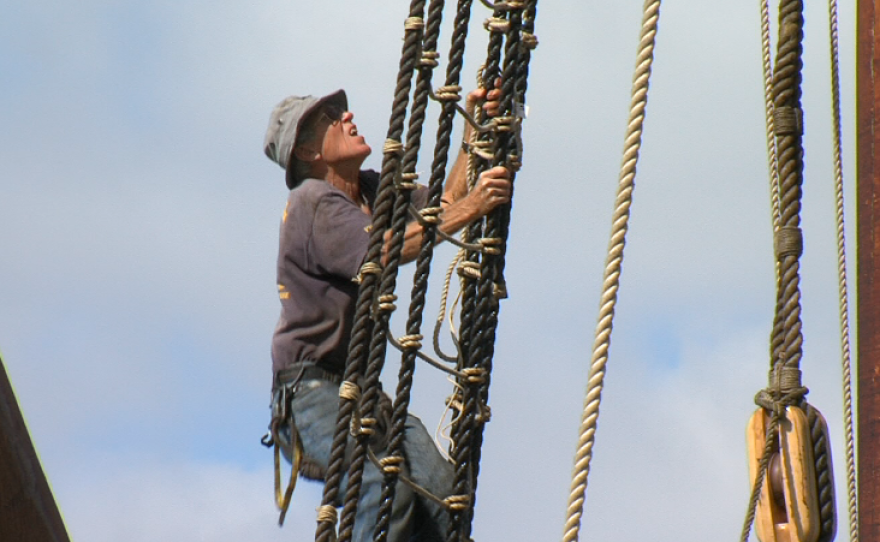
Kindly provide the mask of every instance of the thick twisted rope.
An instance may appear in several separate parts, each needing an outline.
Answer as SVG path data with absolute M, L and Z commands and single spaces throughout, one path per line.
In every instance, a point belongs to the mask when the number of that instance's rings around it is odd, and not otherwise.
M 799 365 L 801 350 L 798 262 L 802 249 L 802 241 L 799 227 L 800 187 L 802 180 L 802 114 L 800 108 L 801 61 L 803 32 L 802 3 L 797 0 L 785 0 L 780 4 L 778 49 L 773 77 L 773 113 L 768 125 L 772 122 L 776 143 L 778 177 L 774 179 L 771 169 L 771 191 L 774 207 L 774 245 L 777 262 L 777 304 L 770 344 L 771 358 L 770 382 L 763 394 L 773 397 L 770 411 L 776 423 L 782 407 L 800 401 L 801 396 L 790 395 L 793 391 L 801 388 Z M 768 462 L 762 458 L 747 510 L 740 541 L 746 542 L 754 518 Z M 777 438 L 776 431 L 767 429 L 764 456 Z M 764 14 L 762 8 L 762 27 L 769 25 Z M 767 36 L 765 50 L 770 44 Z M 764 74 L 768 74 L 765 60 Z
M 390 142 L 399 142 L 401 138 L 413 73 L 422 41 L 422 25 L 409 23 L 423 19 L 425 0 L 412 0 L 406 26 L 403 49 L 387 138 Z M 367 353 L 366 346 L 373 329 L 370 313 L 378 276 L 374 273 L 367 273 L 362 277 L 355 312 L 351 343 L 344 376 L 346 382 L 357 382 L 360 378 Z M 386 152 L 383 161 L 368 250 L 365 262 L 374 267 L 380 267 L 385 228 L 391 217 L 394 196 L 393 183 L 399 169 L 400 157 L 397 152 Z M 325 483 L 322 510 L 334 506 L 338 500 L 348 431 L 356 403 L 353 399 L 341 398 L 335 433 Z M 336 526 L 324 516 L 320 516 L 316 533 L 316 542 L 331 542 Z M 345 528 L 340 530 L 339 539 L 344 540 L 351 538 L 352 511 L 350 506 Z M 348 497 L 354 483 L 359 492 L 359 480 L 349 480 Z
M 387 244 L 386 262 L 373 313 L 374 322 L 364 383 L 364 393 L 361 403 L 362 414 L 376 421 L 376 408 L 381 394 L 380 377 L 388 344 L 386 334 L 394 305 L 397 274 L 400 263 L 410 203 L 410 191 L 415 186 L 407 182 L 413 178 L 428 99 L 430 76 L 425 69 L 420 69 L 407 136 L 407 147 L 400 167 L 403 171 L 399 179 L 395 171 L 390 171 L 389 175 L 394 181 L 395 194 L 391 222 L 391 237 Z M 340 542 L 348 540 L 354 524 L 363 474 L 372 435 L 372 431 L 362 431 L 356 436 L 348 475 L 348 485 L 340 525 Z M 426 48 L 421 51 L 431 51 L 436 45 L 443 4 L 442 0 L 432 0 L 431 16 L 423 37 Z M 407 64 L 409 79 L 417 65 L 430 69 L 434 63 L 422 61 L 420 65 L 415 62 L 419 50 L 407 50 L 402 61 Z M 374 531 L 380 539 L 387 538 L 387 530 L 390 523 L 390 502 L 387 513 Z M 402 444 L 398 446 L 399 455 L 392 455 L 393 460 L 403 462 Z M 387 478 L 394 478 L 398 472 L 394 469 L 385 468 Z M 384 163 L 393 160 L 393 154 L 386 153 Z M 408 95 L 410 88 L 409 83 L 406 90 Z
M 475 409 L 466 411 L 467 423 L 472 429 L 470 436 L 470 469 L 469 506 L 459 526 L 459 534 L 462 540 L 470 540 L 479 474 L 484 428 L 488 419 L 484 414 L 487 410 L 499 309 L 499 291 L 504 289 L 504 257 L 510 217 L 511 205 L 498 206 L 487 216 L 484 239 L 498 240 L 497 250 L 486 251 L 481 261 L 480 277 L 477 282 L 477 301 L 475 326 L 479 339 L 472 344 L 470 367 L 477 369 L 481 376 L 476 383 L 464 386 L 464 396 L 466 405 L 475 395 Z M 504 51 L 504 66 L 502 70 L 500 116 L 494 119 L 513 118 L 516 102 L 522 103 L 525 97 L 516 94 L 516 85 L 523 86 L 518 76 L 525 69 L 521 62 L 523 50 L 520 45 L 524 4 L 519 4 L 515 7 L 508 6 Z M 520 158 L 512 158 L 516 148 L 514 132 L 498 128 L 491 166 L 506 165 L 510 172 L 510 182 L 514 185 L 516 169 L 510 163 Z M 491 82 L 484 80 L 484 87 L 491 88 Z
M 816 473 L 816 486 L 818 495 L 820 531 L 817 542 L 832 542 L 836 532 L 836 516 L 830 446 L 826 432 L 827 428 L 825 421 L 817 409 L 804 401 L 803 408 L 807 414 L 810 427 Z
M 455 471 L 452 494 L 465 498 L 465 506 L 451 510 L 447 542 L 456 542 L 463 539 L 461 533 L 470 531 L 472 511 L 473 449 L 474 433 L 479 405 L 480 395 L 476 383 L 463 379 L 459 379 L 463 397 L 461 411 L 452 430 L 452 440 L 450 454 L 454 461 Z M 461 332 L 459 347 L 459 370 L 465 372 L 475 369 L 482 345 L 481 325 L 478 286 L 479 279 L 465 274 L 466 278 L 462 293 Z M 499 72 L 504 35 L 498 22 L 506 14 L 497 8 L 490 20 L 496 23 L 485 27 L 490 31 L 482 88 L 492 89 Z M 466 230 L 468 241 L 472 242 L 483 237 L 484 219 L 473 222 Z M 481 266 L 480 252 L 468 249 L 464 260 L 468 266 Z M 474 168 L 477 175 L 489 165 L 483 160 L 479 160 Z M 493 136 L 493 132 L 486 132 L 481 140 Z
M 405 426 L 415 366 L 417 348 L 413 343 L 403 351 L 396 397 L 394 402 L 389 443 L 389 457 L 404 457 L 404 442 Z M 415 270 L 407 329 L 408 336 L 420 336 L 420 332 L 436 235 L 436 224 L 427 224 L 425 228 Z M 455 110 L 444 103 L 438 134 L 438 143 L 435 147 L 435 161 L 429 186 L 428 207 L 436 207 L 440 205 L 450 138 Z M 458 7 L 447 73 L 446 87 L 456 86 L 463 61 L 470 10 L 471 0 L 460 0 Z M 385 542 L 390 521 L 395 489 L 399 473 L 387 468 L 376 530 L 375 542 Z M 431 3 L 424 49 L 431 50 L 436 48 L 442 14 L 443 2 L 437 1 Z M 430 72 L 423 67 L 420 72 L 416 90 L 417 100 L 427 99 L 430 89 Z M 417 152 L 418 144 L 414 141 L 411 149 Z
M 855 463 L 855 442 L 853 426 L 852 387 L 848 298 L 846 256 L 844 226 L 844 199 L 843 188 L 841 120 L 839 70 L 839 55 L 838 12 L 837 0 L 829 0 L 830 55 L 831 59 L 833 131 L 836 204 L 837 239 L 841 341 L 846 452 L 849 524 L 850 538 L 851 542 L 858 542 L 859 537 L 858 524 L 856 476 Z
M 799 368 L 803 339 L 801 331 L 799 279 L 799 260 L 802 250 L 802 242 L 800 229 L 801 187 L 803 176 L 803 149 L 802 142 L 803 122 L 800 104 L 801 88 L 803 24 L 803 3 L 799 0 L 786 0 L 780 6 L 780 34 L 774 74 L 774 114 L 777 142 L 780 190 L 780 226 L 775 242 L 779 269 L 777 315 L 772 344 L 772 366 L 779 364 L 789 368 Z
M 577 541 L 586 491 L 589 471 L 609 348 L 627 230 L 648 96 L 648 91 L 661 2 L 657 0 L 645 0 L 639 49 L 633 83 L 631 104 L 618 189 L 612 221 L 612 229 L 603 282 L 603 286 L 581 426 L 568 507 L 568 514 L 564 529 L 563 542 Z

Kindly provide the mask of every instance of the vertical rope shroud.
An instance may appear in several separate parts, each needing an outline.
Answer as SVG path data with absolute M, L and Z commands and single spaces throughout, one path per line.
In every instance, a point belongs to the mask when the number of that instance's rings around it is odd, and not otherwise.
M 407 322 L 407 338 L 421 337 L 420 331 L 436 234 L 436 221 L 426 223 L 414 276 L 409 318 Z M 403 457 L 404 432 L 410 393 L 415 366 L 417 343 L 409 342 L 403 351 L 396 398 L 394 403 L 389 448 L 391 457 Z M 428 208 L 440 206 L 455 109 L 456 93 L 444 93 L 435 149 L 435 155 L 429 187 Z M 463 60 L 472 0 L 459 0 L 453 33 L 445 88 L 450 89 L 457 86 Z M 381 529 L 386 529 L 389 522 L 397 475 L 393 470 L 387 471 L 375 540 L 381 542 L 386 538 Z M 442 2 L 431 5 L 424 47 L 425 53 L 432 52 L 436 49 L 440 21 L 442 14 Z M 430 73 L 426 68 L 424 59 L 420 74 L 418 88 L 424 83 L 425 98 L 430 88 Z
M 803 4 L 801 0 L 785 0 L 780 6 L 780 32 L 776 65 L 773 73 L 774 85 L 774 117 L 776 130 L 780 189 L 780 226 L 774 242 L 779 269 L 777 315 L 772 344 L 772 368 L 775 373 L 786 369 L 799 378 L 785 379 L 794 386 L 800 387 L 799 366 L 802 355 L 802 324 L 800 319 L 799 260 L 802 250 L 802 236 L 800 228 L 801 188 L 803 176 L 803 116 L 800 103 L 801 89 L 803 22 Z M 771 384 L 779 377 L 771 374 Z
M 846 452 L 849 526 L 850 542 L 858 542 L 859 538 L 855 460 L 855 441 L 853 423 L 851 360 L 847 276 L 844 219 L 844 194 L 843 185 L 841 111 L 840 100 L 838 10 L 837 0 L 829 0 L 829 21 L 832 91 L 832 106 L 834 145 L 834 161 L 836 205 L 837 239 L 841 341 Z
M 471 426 L 470 457 L 470 499 L 468 509 L 459 528 L 459 534 L 463 540 L 469 540 L 471 535 L 479 474 L 484 427 L 489 420 L 489 390 L 494 353 L 494 348 L 501 298 L 505 297 L 504 260 L 511 208 L 511 203 L 497 207 L 486 217 L 484 239 L 486 249 L 481 261 L 480 277 L 477 281 L 477 299 L 475 327 L 479 337 L 472 344 L 470 367 L 476 369 L 478 374 L 473 383 L 465 388 L 466 403 L 470 394 L 475 395 L 476 410 L 470 410 L 467 415 L 471 417 L 467 423 Z M 521 45 L 523 13 L 527 6 L 524 2 L 507 2 L 507 25 L 504 42 L 504 60 L 501 75 L 501 93 L 500 116 L 493 119 L 497 129 L 491 166 L 505 165 L 510 173 L 512 191 L 519 162 L 515 133 L 517 126 L 517 104 L 524 103 L 524 96 L 516 93 L 517 86 L 523 86 L 518 75 L 528 67 L 522 66 L 524 49 Z M 484 80 L 484 86 L 491 89 L 489 82 Z
M 462 539 L 460 533 L 471 530 L 472 490 L 472 449 L 477 412 L 479 407 L 479 383 L 467 378 L 459 378 L 458 383 L 462 390 L 462 406 L 457 422 L 453 427 L 451 455 L 456 466 L 452 493 L 460 498 L 467 497 L 467 501 L 451 509 L 447 542 L 457 542 Z M 476 368 L 475 349 L 478 356 L 482 340 L 479 327 L 479 308 L 478 279 L 466 274 L 462 291 L 461 336 L 459 347 L 459 370 L 466 373 Z M 482 88 L 493 89 L 501 60 L 503 35 L 487 22 L 487 28 L 490 32 L 486 64 Z M 466 230 L 468 241 L 472 243 L 482 237 L 485 219 L 473 222 Z M 480 253 L 475 250 L 467 250 L 464 261 L 474 267 L 481 265 Z M 503 19 L 505 12 L 497 6 L 490 21 Z M 475 170 L 477 174 L 486 169 L 486 161 L 478 160 Z
M 397 483 L 399 478 L 399 464 L 406 460 L 403 442 L 418 341 L 406 340 L 402 342 L 403 349 L 396 399 L 393 405 L 388 437 L 388 455 L 383 466 L 384 479 L 374 536 L 375 542 L 386 542 L 388 535 Z M 401 181 L 414 180 L 424 121 L 430 92 L 433 69 L 437 64 L 435 58 L 445 0 L 432 0 L 428 10 L 428 17 L 425 29 L 411 115 L 407 135 L 406 153 L 403 160 Z M 399 228 L 405 229 L 410 200 L 408 190 L 404 190 L 405 194 L 399 194 L 395 208 L 395 231 Z M 417 271 L 422 268 L 426 247 L 432 247 L 435 237 L 435 226 L 429 224 L 425 228 Z M 367 384 L 372 383 L 377 386 L 385 351 L 384 335 L 379 339 L 382 343 L 381 348 L 377 345 L 377 355 L 381 355 Z M 407 337 L 413 338 L 418 335 L 421 319 L 420 312 L 414 312 L 412 308 L 407 327 Z M 384 295 L 393 295 L 394 283 L 386 281 L 383 289 Z M 387 331 L 389 312 L 381 323 Z M 422 286 L 417 278 L 413 289 Z M 430 190 L 432 196 L 436 189 L 432 183 Z M 398 241 L 402 247 L 402 231 Z M 365 409 L 376 406 L 364 404 Z M 427 289 L 426 277 L 422 282 Z M 427 265 L 431 266 L 429 254 Z M 428 206 L 435 205 L 430 200 Z
M 771 413 L 774 428 L 787 405 L 798 406 L 806 413 L 810 427 L 819 509 L 819 542 L 831 542 L 835 533 L 834 490 L 826 425 L 820 413 L 805 400 L 807 389 L 802 386 L 800 366 L 803 339 L 800 315 L 799 260 L 803 249 L 800 216 L 803 175 L 803 113 L 801 107 L 801 93 L 803 41 L 803 2 L 799 0 L 783 0 L 780 5 L 778 49 L 773 77 L 773 116 L 778 164 L 778 217 L 774 211 L 774 246 L 777 262 L 777 302 L 771 341 L 771 366 L 768 388 L 757 395 L 756 402 Z M 741 538 L 747 540 L 767 466 L 768 448 L 777 439 L 776 431 L 767 430 L 765 456 L 761 460 Z
M 646 109 L 655 41 L 658 25 L 661 0 L 646 0 L 644 4 L 640 42 L 632 90 L 631 104 L 618 189 L 612 221 L 612 230 L 604 276 L 600 307 L 578 444 L 565 526 L 563 536 L 563 542 L 575 542 L 578 538 L 597 423 L 602 390 L 609 349 L 615 308 L 624 252 L 625 240 L 635 182 L 636 170 Z
M 392 146 L 386 145 L 368 249 L 356 306 L 351 343 L 344 376 L 344 381 L 355 385 L 361 378 L 367 352 L 366 346 L 373 329 L 370 313 L 376 288 L 377 276 L 376 270 L 381 269 L 381 255 L 384 242 L 384 234 L 392 213 L 394 200 L 393 184 L 400 167 L 400 153 L 394 151 Z M 332 542 L 335 527 L 330 510 L 335 511 L 341 480 L 347 438 L 357 399 L 349 397 L 341 397 L 337 423 L 326 478 L 316 537 L 316 542 Z M 387 138 L 391 142 L 401 141 L 408 102 L 412 76 L 422 41 L 422 27 L 418 24 L 424 13 L 425 0 L 412 0 L 405 30 L 403 49 Z M 342 541 L 350 539 L 353 517 L 349 517 L 339 534 Z M 358 493 L 360 480 L 350 480 L 346 500 L 352 492 L 352 484 L 356 484 Z M 347 515 L 352 516 L 351 505 Z

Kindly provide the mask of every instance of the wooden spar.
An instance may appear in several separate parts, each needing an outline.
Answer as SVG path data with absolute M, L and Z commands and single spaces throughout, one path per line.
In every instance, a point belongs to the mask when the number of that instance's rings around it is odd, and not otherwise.
M 880 247 L 880 155 L 877 151 L 880 147 L 880 87 L 877 83 L 877 72 L 880 67 L 880 47 L 878 27 L 880 11 L 880 0 L 858 0 L 857 9 L 857 175 L 857 179 L 858 313 L 858 395 L 857 404 L 858 418 L 857 429 L 859 535 L 862 542 L 880 542 L 880 444 L 880 328 Z
M 22 542 L 69 542 L 69 538 L 25 424 L 3 364 L 0 359 L 0 540 Z

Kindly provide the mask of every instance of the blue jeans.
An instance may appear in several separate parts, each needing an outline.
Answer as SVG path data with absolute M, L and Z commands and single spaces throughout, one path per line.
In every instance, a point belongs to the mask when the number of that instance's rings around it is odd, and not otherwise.
M 326 470 L 329 462 L 339 406 L 339 386 L 323 380 L 307 380 L 300 383 L 290 402 L 290 410 L 293 415 L 305 456 Z M 449 514 L 439 505 L 415 493 L 402 482 L 397 482 L 387 542 L 440 542 L 445 540 Z M 445 498 L 451 494 L 454 471 L 452 465 L 442 456 L 422 423 L 417 417 L 409 415 L 405 425 L 405 448 L 406 463 L 401 472 L 416 483 L 438 497 Z M 372 542 L 380 503 L 384 475 L 368 458 L 365 463 L 353 534 L 352 542 Z M 289 449 L 289 428 L 283 423 L 280 437 L 285 450 Z M 372 449 L 378 458 L 385 457 L 389 451 L 385 447 Z M 349 439 L 345 466 L 347 470 L 353 439 Z M 339 494 L 344 496 L 347 484 L 347 474 L 342 481 Z

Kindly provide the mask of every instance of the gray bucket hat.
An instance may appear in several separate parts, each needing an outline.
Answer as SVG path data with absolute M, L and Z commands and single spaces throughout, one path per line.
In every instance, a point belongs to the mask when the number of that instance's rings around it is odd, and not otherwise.
M 338 106 L 344 111 L 348 110 L 346 93 L 342 89 L 320 98 L 312 96 L 289 96 L 282 101 L 273 109 L 264 141 L 264 152 L 272 160 L 286 170 L 286 183 L 289 189 L 293 189 L 301 180 L 295 178 L 293 163 L 297 160 L 292 155 L 297 136 L 305 118 L 321 105 L 328 103 Z

